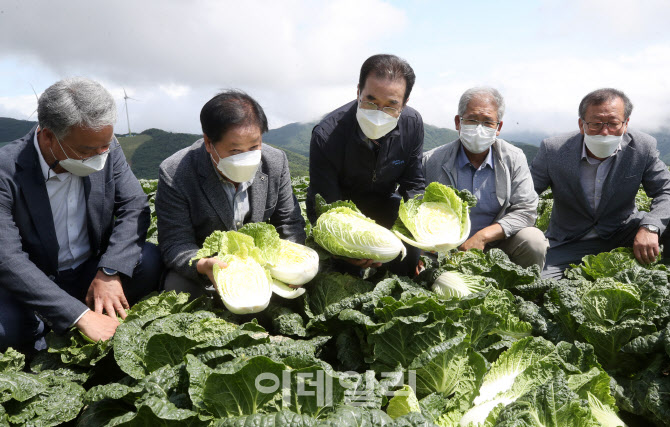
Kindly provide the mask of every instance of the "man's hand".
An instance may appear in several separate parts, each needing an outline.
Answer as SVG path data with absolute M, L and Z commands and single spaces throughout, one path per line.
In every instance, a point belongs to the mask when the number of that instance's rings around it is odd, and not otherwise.
M 648 264 L 656 260 L 659 253 L 659 245 L 658 243 L 659 239 L 658 234 L 650 231 L 643 227 L 640 227 L 634 239 L 633 246 L 633 251 L 636 258 L 641 264 Z
M 462 244 L 457 248 L 461 251 L 466 251 L 472 249 L 479 249 L 483 251 L 485 248 L 486 242 L 480 231 L 468 239 Z
M 117 327 L 120 325 L 116 318 L 101 314 L 94 311 L 88 311 L 83 315 L 75 325 L 83 334 L 93 340 L 93 341 L 106 340 L 113 336 Z
M 504 239 L 505 235 L 503 228 L 499 223 L 495 223 L 480 230 L 464 242 L 458 249 L 462 251 L 466 251 L 472 249 L 479 249 L 483 251 L 488 243 L 499 240 Z
M 215 264 L 218 264 L 220 268 L 225 268 L 229 265 L 227 263 L 215 257 L 209 258 L 203 258 L 199 259 L 196 265 L 197 272 L 201 274 L 207 275 L 212 284 L 216 285 L 215 279 L 213 275 L 213 268 Z
M 117 313 L 123 319 L 127 318 L 125 310 L 130 308 L 123 291 L 120 277 L 118 275 L 112 276 L 108 276 L 100 271 L 98 271 L 88 290 L 85 301 L 88 307 L 97 313 L 102 314 L 104 310 L 108 316 L 116 320 Z
M 421 272 L 425 270 L 425 266 L 424 262 L 420 259 L 419 258 L 417 265 L 415 269 L 415 276 L 419 275 Z
M 371 268 L 369 267 L 377 268 L 381 267 L 382 263 L 371 259 L 357 259 L 335 256 L 333 258 L 342 260 L 355 266 L 362 268 Z

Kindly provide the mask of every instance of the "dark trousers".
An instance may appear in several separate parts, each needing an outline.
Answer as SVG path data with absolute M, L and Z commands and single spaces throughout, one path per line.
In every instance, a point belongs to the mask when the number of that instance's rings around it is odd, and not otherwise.
M 5 290 L 0 287 L 0 352 L 4 352 L 8 346 L 24 352 L 46 348 L 44 337 L 49 330 L 41 319 L 34 313 L 32 309 L 17 300 Z M 134 270 L 132 278 L 122 276 L 122 284 L 125 296 L 131 306 L 149 293 L 158 290 L 159 282 L 162 269 L 162 264 L 158 248 L 150 243 L 145 243 L 138 262 Z M 89 287 L 97 272 L 99 258 L 93 257 L 83 263 L 75 269 L 60 271 L 53 281 L 64 290 L 77 299 L 84 301 Z
M 594 239 L 574 241 L 555 246 L 555 241 L 549 240 L 550 246 L 547 252 L 545 266 L 541 277 L 548 278 L 559 279 L 563 277 L 563 272 L 572 264 L 576 265 L 581 263 L 584 256 L 593 254 L 594 255 L 604 252 L 610 251 L 618 247 L 632 247 L 634 238 L 639 229 L 640 220 L 633 221 L 626 227 L 615 235 L 612 239 L 607 240 L 598 238 Z M 666 251 L 670 250 L 667 232 L 659 240 L 659 244 L 666 244 L 663 249 Z

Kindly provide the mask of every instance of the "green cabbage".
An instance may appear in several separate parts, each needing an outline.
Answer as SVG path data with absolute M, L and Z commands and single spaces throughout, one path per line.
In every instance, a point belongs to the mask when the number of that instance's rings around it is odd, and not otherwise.
M 451 188 L 437 182 L 429 184 L 422 199 L 418 196 L 406 202 L 400 201 L 399 216 L 392 230 L 399 238 L 411 245 L 428 251 L 441 252 L 446 252 L 459 246 L 467 239 L 470 233 L 470 226 L 469 209 L 472 202 L 468 193 L 458 192 Z

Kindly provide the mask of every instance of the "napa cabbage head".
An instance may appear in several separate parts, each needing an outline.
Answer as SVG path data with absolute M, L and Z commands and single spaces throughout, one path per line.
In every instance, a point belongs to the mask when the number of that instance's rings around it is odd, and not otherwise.
M 401 253 L 404 259 L 406 250 L 402 242 L 389 230 L 377 224 L 371 219 L 364 215 L 348 202 L 350 206 L 342 205 L 330 209 L 321 214 L 312 230 L 314 240 L 322 247 L 334 255 L 357 259 L 370 259 L 381 262 L 388 262 L 394 259 Z
M 480 387 L 478 396 L 473 400 L 473 405 L 462 417 L 459 424 L 462 427 L 485 425 L 490 414 L 513 402 L 534 387 L 540 385 L 553 376 L 558 367 L 550 362 L 555 348 L 553 344 L 542 338 L 532 338 L 528 337 L 516 342 L 496 360 L 486 374 Z
M 406 202 L 401 201 L 397 220 L 392 229 L 399 238 L 411 245 L 428 251 L 441 252 L 446 252 L 459 246 L 468 238 L 471 229 L 469 214 L 469 208 L 477 203 L 468 191 L 459 192 L 436 181 L 427 186 L 422 199 L 420 195 Z
M 267 271 L 252 257 L 245 258 L 235 255 L 226 255 L 221 258 L 229 265 L 223 269 L 215 264 L 213 272 L 216 283 L 216 289 L 227 309 L 236 314 L 258 313 L 268 307 L 272 293 L 272 279 Z
M 488 286 L 481 276 L 468 275 L 457 271 L 443 271 L 434 282 L 431 289 L 442 299 L 448 299 L 454 297 L 460 298 L 481 291 Z
M 319 258 L 317 252 L 310 248 L 281 238 L 279 254 L 275 262 L 269 264 L 269 269 L 273 278 L 284 283 L 300 286 L 305 284 L 312 280 L 317 274 L 319 266 Z

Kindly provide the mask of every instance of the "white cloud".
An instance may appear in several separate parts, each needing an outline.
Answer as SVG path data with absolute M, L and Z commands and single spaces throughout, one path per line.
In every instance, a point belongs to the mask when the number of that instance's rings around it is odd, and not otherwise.
M 613 87 L 624 91 L 631 99 L 635 106 L 631 119 L 631 126 L 652 131 L 667 123 L 670 118 L 670 85 L 667 78 L 670 73 L 670 43 L 649 46 L 634 53 L 608 56 L 607 52 L 591 57 L 568 55 L 546 59 L 518 61 L 480 71 L 472 71 L 456 66 L 458 78 L 452 79 L 453 83 L 430 86 L 419 85 L 411 98 L 412 104 L 420 110 L 426 122 L 453 128 L 453 117 L 457 112 L 458 99 L 467 88 L 485 83 L 499 89 L 505 98 L 507 108 L 503 132 L 529 130 L 553 134 L 576 130 L 578 103 L 587 93 L 600 87 Z
M 18 117 L 27 120 L 36 120 L 36 115 L 35 111 L 37 106 L 37 102 L 34 95 L 20 95 L 22 96 L 4 97 L 0 97 L 0 117 Z
M 176 84 L 175 83 L 171 83 L 167 85 L 159 85 L 160 90 L 172 98 L 177 99 L 185 96 L 189 94 L 190 90 L 188 86 Z
M 527 130 L 553 133 L 574 130 L 579 100 L 591 89 L 610 85 L 625 90 L 635 104 L 631 125 L 652 130 L 668 122 L 670 89 L 665 76 L 670 75 L 670 38 L 662 31 L 670 13 L 663 0 L 648 0 L 635 7 L 625 0 L 545 1 L 515 12 L 511 5 L 504 10 L 505 22 L 460 19 L 470 8 L 456 5 L 445 26 L 442 3 L 423 1 L 392 3 L 380 0 L 315 2 L 304 0 L 234 2 L 230 1 L 128 0 L 101 3 L 82 0 L 55 2 L 24 0 L 0 5 L 0 95 L 0 114 L 25 119 L 34 109 L 34 98 L 27 83 L 34 83 L 39 93 L 56 79 L 70 75 L 84 75 L 98 80 L 113 93 L 119 107 L 119 130 L 127 132 L 122 89 L 139 101 L 129 101 L 129 114 L 133 131 L 156 127 L 174 131 L 199 132 L 199 111 L 204 103 L 223 88 L 241 88 L 256 98 L 265 109 L 271 127 L 314 120 L 354 98 L 360 65 L 371 54 L 388 51 L 409 59 L 419 77 L 409 103 L 420 111 L 427 123 L 452 128 L 459 96 L 470 86 L 486 84 L 499 88 L 508 101 L 504 131 Z M 434 39 L 421 32 L 423 23 L 439 32 Z
M 4 8 L 0 28 L 0 58 L 18 58 L 56 76 L 84 75 L 101 81 L 118 100 L 123 97 L 123 88 L 140 101 L 129 104 L 133 128 L 165 126 L 169 130 L 198 130 L 199 122 L 192 123 L 205 101 L 223 88 L 240 88 L 257 98 L 277 124 L 314 119 L 354 97 L 360 63 L 374 51 L 376 43 L 404 29 L 406 23 L 403 11 L 380 0 L 342 0 L 323 3 L 304 0 L 239 2 L 206 0 L 187 2 L 175 0 L 124 0 L 108 3 L 73 0 L 66 3 L 26 0 L 12 8 Z M 187 108 L 189 114 L 177 116 Z M 367 16 L 375 19 L 360 19 Z

